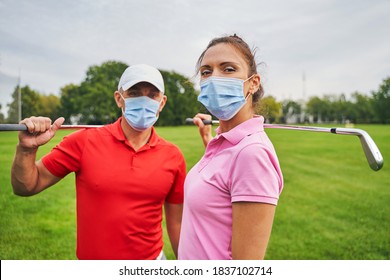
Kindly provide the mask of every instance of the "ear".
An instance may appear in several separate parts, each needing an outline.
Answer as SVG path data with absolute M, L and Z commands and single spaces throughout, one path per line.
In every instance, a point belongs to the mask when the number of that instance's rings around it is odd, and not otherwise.
M 116 103 L 118 107 L 119 108 L 120 108 L 124 107 L 124 103 L 122 98 L 119 92 L 120 91 L 115 91 L 114 94 L 114 98 Z
M 163 109 L 164 108 L 167 101 L 167 96 L 164 94 L 161 102 L 160 105 L 158 113 L 159 114 Z
M 261 78 L 259 74 L 258 73 L 254 75 L 251 80 L 251 83 L 249 91 L 252 95 L 253 94 L 258 90 L 260 86 Z

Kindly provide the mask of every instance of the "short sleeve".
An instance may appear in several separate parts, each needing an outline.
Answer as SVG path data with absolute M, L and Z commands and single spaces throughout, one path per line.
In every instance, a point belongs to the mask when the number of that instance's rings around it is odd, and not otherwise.
M 42 161 L 46 168 L 54 175 L 58 177 L 62 178 L 71 172 L 75 172 L 79 170 L 83 147 L 87 137 L 87 130 L 81 130 L 64 137 L 62 141 L 52 149 L 52 151 L 43 157 Z
M 277 205 L 278 199 L 283 187 L 283 180 L 278 160 L 276 154 L 261 144 L 252 144 L 243 148 L 238 154 L 236 160 L 231 169 L 231 181 L 230 183 L 232 202 L 256 202 L 267 203 Z
M 186 166 L 184 157 L 178 148 L 177 148 L 176 152 L 177 156 L 176 158 L 177 169 L 172 187 L 166 199 L 167 203 L 178 204 L 182 204 L 184 200 L 184 183 L 186 175 Z

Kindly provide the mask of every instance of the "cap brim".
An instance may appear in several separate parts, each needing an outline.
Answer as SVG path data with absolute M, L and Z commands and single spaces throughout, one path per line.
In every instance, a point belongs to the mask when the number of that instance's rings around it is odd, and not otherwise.
M 135 80 L 124 84 L 123 86 L 122 84 L 122 89 L 125 91 L 137 84 L 143 82 L 149 83 L 150 84 L 156 87 L 159 91 L 164 93 L 164 90 L 158 85 L 157 84 L 150 81 L 144 80 Z

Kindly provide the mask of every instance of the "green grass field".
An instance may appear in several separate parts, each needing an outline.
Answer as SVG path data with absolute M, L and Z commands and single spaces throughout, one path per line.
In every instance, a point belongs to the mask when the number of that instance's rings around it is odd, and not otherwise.
M 320 133 L 267 129 L 267 131 L 277 150 L 285 179 L 285 186 L 278 205 L 272 234 L 265 259 L 280 260 L 298 259 L 339 260 L 351 259 L 355 260 L 390 259 L 390 166 L 387 161 L 390 157 L 390 126 L 371 125 L 369 126 L 355 126 L 367 131 L 377 144 L 385 160 L 385 164 L 381 171 L 375 172 L 369 168 L 359 141 L 358 137 Z M 17 139 L 17 132 L 1 132 L 0 137 L 0 213 L 0 259 L 58 259 L 62 260 L 75 259 L 75 198 L 74 175 L 69 175 L 56 185 L 37 195 L 29 198 L 15 196 L 10 185 L 10 171 Z M 179 146 L 185 155 L 188 169 L 200 159 L 204 150 L 196 127 L 192 126 L 166 127 L 156 129 L 159 134 Z M 59 131 L 55 138 L 45 146 L 40 148 L 38 157 L 46 154 L 68 131 Z M 165 233 L 165 252 L 170 260 L 174 257 Z

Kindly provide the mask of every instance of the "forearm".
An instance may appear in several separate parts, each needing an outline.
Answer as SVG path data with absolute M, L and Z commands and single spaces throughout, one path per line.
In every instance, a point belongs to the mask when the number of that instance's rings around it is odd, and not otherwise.
M 176 257 L 177 257 L 178 253 L 178 247 L 180 234 L 181 224 L 174 223 L 176 224 L 171 223 L 167 223 L 167 230 L 169 237 L 172 249 Z
M 17 146 L 15 155 L 11 171 L 11 181 L 13 188 L 14 193 L 18 195 L 25 196 L 32 195 L 36 193 L 36 189 L 38 182 L 39 173 L 37 167 L 35 163 L 36 159 L 37 147 L 36 149 L 24 148 L 18 144 Z
M 166 226 L 172 249 L 176 257 L 178 256 L 178 247 L 180 235 L 181 225 L 183 206 L 183 204 L 175 204 L 165 203 L 165 210 Z
M 213 138 L 212 135 L 204 135 L 203 137 L 202 135 L 202 140 L 205 147 L 207 147 L 208 144 L 212 139 Z

